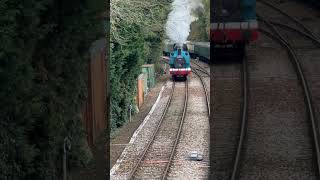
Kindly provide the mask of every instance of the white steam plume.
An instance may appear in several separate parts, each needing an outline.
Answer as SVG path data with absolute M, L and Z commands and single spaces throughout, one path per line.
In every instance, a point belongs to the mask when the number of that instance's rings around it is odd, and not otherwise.
M 166 33 L 170 40 L 174 43 L 178 43 L 180 44 L 185 43 L 189 35 L 190 31 L 190 27 L 191 23 L 197 19 L 197 18 L 193 16 L 192 12 L 198 8 L 200 7 L 203 8 L 203 6 L 201 2 L 203 0 L 175 0 L 172 4 L 172 9 L 170 13 L 169 14 L 168 19 L 166 25 Z

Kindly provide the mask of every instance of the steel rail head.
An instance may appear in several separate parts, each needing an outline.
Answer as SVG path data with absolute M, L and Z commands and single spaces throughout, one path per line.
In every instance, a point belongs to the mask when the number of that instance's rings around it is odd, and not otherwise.
M 277 41 L 288 50 L 288 52 L 291 57 L 292 63 L 296 70 L 298 78 L 299 77 L 301 84 L 303 88 L 305 99 L 309 113 L 309 117 L 311 121 L 313 138 L 316 150 L 318 173 L 320 176 L 320 155 L 319 138 L 318 140 L 319 134 L 317 130 L 318 129 L 314 113 L 314 109 L 312 101 L 312 98 L 310 94 L 309 88 L 300 64 L 300 60 L 291 46 L 272 24 L 265 20 L 262 20 L 268 25 L 269 25 L 273 32 L 277 34 L 277 36 L 265 30 L 261 29 L 259 30 L 264 33 L 273 39 Z
M 265 20 L 265 18 L 257 13 L 258 20 L 260 20 L 264 22 L 267 21 L 267 22 L 277 26 L 281 26 L 282 27 L 296 32 L 302 35 L 303 36 L 304 36 L 314 42 L 320 47 L 320 40 L 319 40 L 311 35 L 298 29 L 293 27 L 286 24 L 285 24 L 271 20 Z
M 207 75 L 209 76 L 211 75 L 207 72 L 201 69 L 197 68 L 192 68 L 198 71 L 202 72 Z
M 180 139 L 181 133 L 183 126 L 187 109 L 188 101 L 188 79 L 186 79 L 185 86 L 185 98 L 183 111 L 180 122 L 178 131 L 176 137 L 174 145 L 171 150 L 171 151 L 168 163 L 167 162 L 166 167 L 163 172 L 162 175 L 161 179 L 163 180 L 166 179 L 171 163 L 173 160 L 174 155 L 176 151 L 177 146 Z
M 242 77 L 243 91 L 243 95 L 242 112 L 241 126 L 239 139 L 233 168 L 231 178 L 231 180 L 235 180 L 238 179 L 239 173 L 240 163 L 241 155 L 245 137 L 246 135 L 247 129 L 246 124 L 247 126 L 247 121 L 248 101 L 248 81 L 247 64 L 246 53 L 245 55 L 242 63 Z
M 319 47 L 320 45 L 320 40 L 319 40 L 315 38 L 311 35 L 307 33 L 293 27 L 288 25 L 277 22 L 270 20 L 268 20 L 270 23 L 275 25 L 280 26 L 285 28 L 296 32 L 306 37 L 312 41 L 314 41 Z
M 210 103 L 209 96 L 206 84 L 205 83 L 203 80 L 203 79 L 197 71 L 192 70 L 200 79 L 205 92 L 207 104 L 208 116 L 210 119 Z M 209 75 L 210 78 L 210 73 L 205 70 L 207 69 L 202 68 L 208 73 L 205 73 Z M 202 67 L 200 65 L 194 62 L 194 63 L 200 67 L 201 69 Z M 193 69 L 197 70 L 198 69 L 194 68 L 190 67 Z
M 202 68 L 201 72 L 203 70 L 204 73 L 210 76 L 210 74 L 211 73 L 207 72 L 208 71 L 197 63 L 196 62 L 192 62 L 199 67 L 201 70 Z
M 154 140 L 159 130 L 165 116 L 167 112 L 169 106 L 170 106 L 173 95 L 175 88 L 175 81 L 173 81 L 172 86 L 172 90 L 170 96 L 163 112 L 161 116 L 160 121 L 157 126 L 156 129 L 153 134 L 150 140 L 147 145 L 144 149 L 140 157 L 134 167 L 130 173 L 129 177 L 128 179 L 132 180 L 134 177 L 134 175 L 138 168 L 141 162 L 145 156 L 147 152 Z
M 199 78 L 203 86 L 206 98 L 206 103 L 207 107 L 208 117 L 210 117 L 210 102 L 208 93 L 206 85 L 202 77 L 197 71 L 193 70 L 195 68 L 192 68 L 192 72 L 194 72 Z
M 279 8 L 275 5 L 271 3 L 264 0 L 257 0 L 264 4 L 269 6 L 278 11 L 282 14 L 286 16 L 298 24 L 303 27 L 304 30 L 316 39 L 319 39 L 315 33 L 311 30 L 309 28 L 296 18 L 291 16 L 287 13 L 281 9 Z

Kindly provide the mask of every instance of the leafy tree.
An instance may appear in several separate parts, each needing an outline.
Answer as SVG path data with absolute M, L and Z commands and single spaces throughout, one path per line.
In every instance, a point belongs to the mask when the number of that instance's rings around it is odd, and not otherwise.
M 210 1 L 208 0 L 202 0 L 203 6 L 205 8 L 201 9 L 197 9 L 194 13 L 197 18 L 198 16 L 198 19 L 191 24 L 191 32 L 188 38 L 188 40 L 195 41 L 209 41 L 210 39 L 210 34 L 209 36 L 210 28 Z
M 169 9 L 171 3 L 166 0 L 150 0 L 146 1 L 142 0 L 111 0 L 111 54 L 110 67 L 111 99 L 111 128 L 114 129 L 121 126 L 127 119 L 128 115 L 128 111 L 130 104 L 134 104 L 134 98 L 136 94 L 136 84 L 137 78 L 141 71 L 140 66 L 145 63 L 155 63 L 161 53 L 161 45 L 164 34 L 164 26 Z

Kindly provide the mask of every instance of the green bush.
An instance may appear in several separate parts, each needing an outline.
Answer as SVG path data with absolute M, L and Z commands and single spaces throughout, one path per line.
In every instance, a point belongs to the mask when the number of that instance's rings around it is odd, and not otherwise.
M 136 94 L 137 77 L 141 72 L 140 65 L 147 63 L 155 63 L 162 51 L 161 49 L 161 45 L 164 35 L 164 28 L 167 15 L 171 4 L 166 0 L 153 0 L 147 1 L 139 0 L 135 1 L 129 0 L 123 0 L 121 1 L 111 1 L 111 44 L 110 77 L 111 89 L 111 128 L 112 130 L 123 125 L 128 118 L 129 108 L 130 104 L 134 105 L 134 98 Z
M 64 1 L 42 0 L 1 0 L 0 5 L 0 87 L 0 96 L 1 100 L 0 123 L 0 179 L 57 179 L 61 174 L 61 166 L 63 139 L 68 136 L 72 141 L 72 150 L 69 155 L 69 166 L 74 167 L 82 165 L 90 158 L 86 150 L 85 136 L 81 122 L 81 107 L 86 96 L 86 90 L 87 66 L 89 57 L 88 52 L 90 44 L 99 37 L 103 36 L 102 22 L 97 18 L 105 2 L 98 0 L 94 2 L 87 0 L 74 0 Z
M 202 0 L 202 1 L 204 8 L 202 9 L 197 9 L 199 10 L 195 12 L 195 14 L 198 18 L 197 20 L 191 23 L 191 30 L 190 35 L 187 40 L 200 42 L 203 41 L 209 41 L 210 39 L 210 33 L 209 35 L 210 29 L 210 1 L 208 0 Z

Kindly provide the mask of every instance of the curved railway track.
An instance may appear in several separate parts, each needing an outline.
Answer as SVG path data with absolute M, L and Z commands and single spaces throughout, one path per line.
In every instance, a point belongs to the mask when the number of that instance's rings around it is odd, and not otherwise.
M 196 62 L 194 61 L 196 60 L 192 61 L 194 65 L 195 64 L 197 67 L 198 68 L 194 68 L 194 69 L 203 73 L 209 76 L 210 78 L 210 74 L 206 69 Z
M 231 176 L 231 179 L 234 180 L 238 178 L 239 173 L 239 169 L 242 152 L 242 150 L 245 138 L 246 133 L 247 123 L 248 99 L 248 83 L 247 62 L 246 57 L 245 55 L 242 64 L 242 70 L 241 68 L 242 74 L 242 93 L 243 99 L 241 108 L 241 112 L 242 116 L 241 115 L 240 129 L 240 133 L 237 148 Z
M 194 62 L 193 63 L 197 65 L 200 69 L 197 68 L 193 70 L 192 68 L 192 72 L 198 76 L 200 80 L 205 93 L 206 99 L 206 104 L 208 113 L 208 117 L 210 117 L 210 101 L 209 97 L 210 95 L 207 89 L 207 86 L 203 78 L 199 73 L 198 71 L 204 72 L 209 75 L 210 78 L 210 74 L 211 73 L 207 72 L 207 70 L 198 64 Z M 203 70 L 200 70 L 201 69 Z
M 273 33 L 269 32 L 268 30 L 262 29 L 260 31 L 272 39 L 280 43 L 282 47 L 286 49 L 289 55 L 290 61 L 292 65 L 295 70 L 296 76 L 298 77 L 299 83 L 303 92 L 303 98 L 305 102 L 306 111 L 309 122 L 309 128 L 311 131 L 310 137 L 311 141 L 305 141 L 302 143 L 311 143 L 315 150 L 313 151 L 315 154 L 316 168 L 310 171 L 315 171 L 316 176 L 319 177 L 320 171 L 320 160 L 319 141 L 318 136 L 319 138 L 318 129 L 319 129 L 317 121 L 315 117 L 312 96 L 309 89 L 308 84 L 301 66 L 301 62 L 292 46 L 274 26 L 275 23 L 269 22 L 260 16 L 260 20 L 266 24 L 270 28 Z M 244 143 L 247 131 L 247 125 L 246 127 L 247 121 L 247 92 L 246 88 L 247 84 L 246 82 L 247 76 L 246 77 L 247 72 L 245 72 L 246 68 L 246 61 L 244 61 L 243 69 L 244 69 L 243 75 L 244 83 L 243 88 L 244 86 L 244 99 L 242 117 L 240 136 L 237 151 L 235 158 L 231 179 L 240 179 L 241 167 L 240 163 L 241 159 L 244 159 L 243 154 Z M 318 42 L 311 34 L 306 36 L 313 41 Z M 252 174 L 252 172 L 246 172 L 246 174 Z M 246 156 L 250 156 L 247 151 Z M 306 35 L 303 32 L 299 34 Z M 247 168 L 243 171 L 248 170 Z M 289 29 L 287 26 L 285 28 Z
M 148 155 L 152 155 L 153 152 L 150 149 L 152 145 L 156 143 L 156 137 L 161 138 L 162 134 L 160 134 L 163 129 L 168 129 L 165 126 L 166 121 L 173 120 L 168 117 L 168 111 L 171 106 L 173 99 L 179 97 L 178 94 L 175 97 L 174 94 L 176 87 L 176 82 L 173 82 L 173 88 L 166 106 L 159 123 L 150 140 L 134 167 L 129 176 L 129 179 L 134 179 L 139 178 L 144 175 L 148 176 L 150 177 L 141 177 L 144 178 L 152 178 L 165 179 L 167 175 L 170 165 L 172 162 L 173 158 L 181 133 L 184 121 L 187 108 L 188 96 L 188 81 L 185 82 L 185 92 L 184 97 L 183 108 L 181 112 L 181 116 L 179 116 L 180 122 L 176 123 L 178 124 L 174 140 L 170 149 L 162 148 L 158 149 L 160 152 L 160 157 L 165 159 L 161 162 L 157 163 L 157 165 L 153 166 L 153 170 L 156 169 L 157 174 L 152 173 L 148 172 L 144 172 L 143 161 Z M 163 167 L 162 163 L 166 163 Z
M 320 40 L 319 40 L 313 36 L 309 34 L 291 26 L 284 23 L 277 22 L 272 20 L 266 20 L 266 18 L 263 18 L 265 17 L 259 15 L 258 13 L 257 15 L 259 20 L 264 21 L 262 22 L 266 22 L 266 21 L 270 24 L 274 24 L 272 25 L 278 26 L 283 28 L 297 33 L 312 41 L 318 45 L 320 48 Z
M 318 39 L 317 35 L 299 20 L 296 18 L 290 15 L 286 12 L 276 6 L 276 5 L 265 0 L 258 0 L 258 2 L 262 3 L 268 6 L 277 11 L 286 17 L 290 19 L 303 29 L 307 32 L 306 33 L 313 37 L 314 39 Z
M 288 52 L 288 60 L 280 59 L 287 62 L 278 63 L 271 59 L 269 68 L 278 64 L 287 65 L 286 69 L 289 74 L 282 73 L 278 73 L 265 67 L 259 62 L 250 61 L 250 69 L 246 56 L 243 62 L 241 71 L 242 77 L 242 81 L 241 88 L 234 88 L 238 86 L 238 81 L 233 79 L 238 73 L 237 64 L 233 64 L 226 68 L 224 65 L 218 64 L 215 71 L 224 71 L 227 73 L 221 73 L 223 77 L 219 80 L 219 75 L 214 77 L 214 82 L 216 97 L 210 97 L 215 99 L 215 103 L 213 115 L 216 128 L 213 131 L 214 144 L 213 160 L 216 164 L 212 170 L 214 179 L 295 179 L 318 179 L 320 174 L 319 133 L 318 121 L 314 112 L 315 101 L 310 91 L 308 86 L 311 80 L 307 81 L 306 76 L 304 72 L 298 55 L 292 45 L 287 39 L 282 36 L 275 26 L 297 33 L 309 40 L 319 47 L 320 42 L 316 35 L 306 26 L 298 20 L 272 4 L 263 0 L 257 0 L 274 9 L 293 21 L 298 28 L 274 20 L 265 20 L 263 16 L 259 16 L 259 20 L 264 21 L 271 30 L 271 32 L 264 29 L 259 30 L 264 34 L 280 44 Z M 281 117 L 283 112 L 268 113 L 269 117 L 262 117 L 260 113 L 269 111 L 261 108 L 267 108 L 282 107 L 282 105 L 278 105 L 272 100 L 268 100 L 276 97 L 267 97 L 273 94 L 289 96 L 278 101 L 290 107 L 283 108 L 291 113 L 292 109 L 296 109 L 298 112 L 293 112 L 297 117 Z M 231 105 L 241 98 L 238 96 L 223 97 L 229 95 L 219 94 L 220 85 L 226 94 L 238 94 L 242 87 L 241 113 L 240 118 L 226 114 L 221 114 L 228 112 L 223 109 L 228 109 L 230 114 L 234 114 L 238 113 L 237 106 Z M 279 116 L 282 121 L 287 119 L 293 126 L 289 128 L 282 125 L 278 126 L 273 125 L 279 123 L 276 118 L 271 116 Z M 273 93 L 272 90 L 277 91 L 281 90 L 286 87 L 291 92 L 298 97 L 293 97 L 289 94 L 284 94 L 283 92 Z M 265 162 L 272 163 L 276 162 L 283 163 L 278 169 L 271 167 L 268 163 L 263 164 L 260 162 Z M 279 138 L 269 132 L 284 131 Z M 266 140 L 275 143 L 265 146 L 260 142 Z M 259 81 L 254 75 L 268 75 Z M 285 80 L 290 81 L 291 85 L 284 85 L 278 82 L 284 81 Z M 259 90 L 263 92 L 271 91 L 267 96 L 256 91 Z M 263 67 L 271 72 L 258 72 Z M 294 144 L 292 150 L 284 145 L 291 145 Z M 289 137 L 290 132 L 295 132 L 294 136 Z M 248 68 L 255 72 L 250 75 Z M 299 102 L 298 105 L 289 103 L 292 102 Z M 262 88 L 261 84 L 270 85 Z M 277 78 L 277 74 L 285 76 Z M 286 171 L 296 174 L 286 174 Z M 287 153 L 282 150 L 288 148 Z M 298 169 L 285 169 L 294 167 Z M 230 77 L 225 77 L 228 72 Z M 233 117 L 233 121 L 227 121 Z M 257 129 L 249 131 L 253 127 Z M 302 159 L 294 159 L 295 156 Z M 282 161 L 288 160 L 288 164 Z M 282 137 L 288 136 L 287 140 Z M 289 101 L 284 103 L 283 99 Z M 239 134 L 232 132 L 236 130 Z M 257 167 L 254 163 L 260 164 Z M 233 85 L 228 85 L 231 81 Z M 237 142 L 233 141 L 237 137 Z M 301 110 L 297 107 L 302 106 Z M 276 144 L 281 142 L 285 144 Z M 270 74 L 275 72 L 276 75 Z M 234 129 L 232 131 L 227 128 Z M 230 133 L 233 133 L 232 138 Z M 279 84 L 272 84 L 276 82 Z M 279 153 L 278 150 L 283 151 Z
M 319 129 L 317 121 L 314 112 L 313 100 L 309 88 L 305 75 L 302 69 L 301 62 L 300 58 L 297 55 L 292 47 L 292 46 L 283 36 L 271 23 L 264 19 L 262 19 L 272 30 L 276 35 L 272 35 L 272 34 L 265 30 L 261 30 L 262 32 L 266 34 L 270 37 L 276 40 L 285 48 L 286 48 L 291 57 L 291 59 L 295 69 L 296 69 L 297 75 L 299 77 L 301 85 L 303 88 L 306 104 L 308 111 L 309 118 L 311 122 L 312 129 L 312 133 L 314 144 L 316 151 L 317 165 L 318 171 L 318 175 L 320 175 L 320 155 L 319 138 L 318 129 Z

